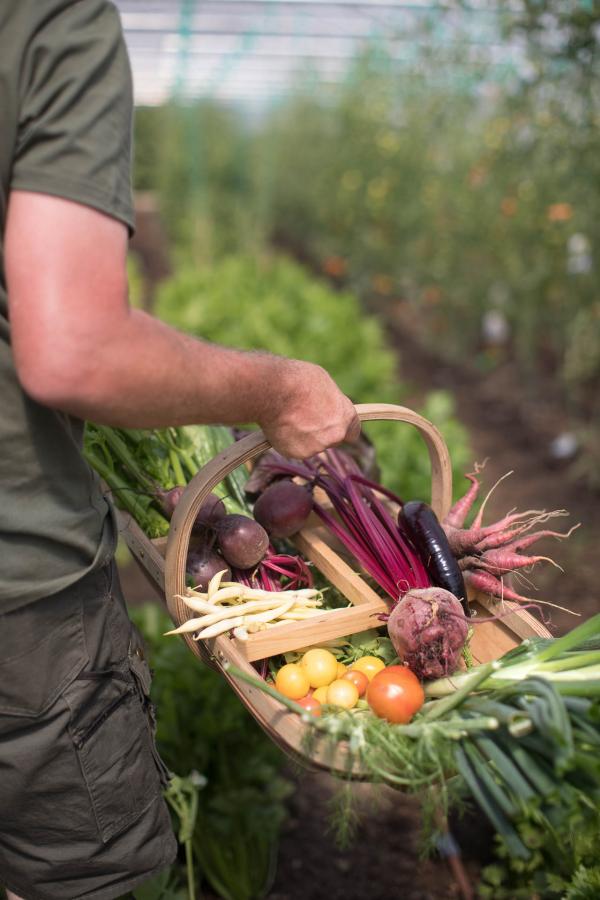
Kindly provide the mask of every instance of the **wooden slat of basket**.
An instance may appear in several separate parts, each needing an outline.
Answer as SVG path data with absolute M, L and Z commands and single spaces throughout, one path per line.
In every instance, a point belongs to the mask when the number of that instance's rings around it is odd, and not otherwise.
M 495 599 L 485 593 L 477 592 L 474 596 L 477 601 L 485 610 L 488 615 L 494 615 L 502 617 L 497 624 L 503 626 L 522 639 L 535 636 L 542 637 L 551 637 L 550 633 L 547 628 L 517 602 Z
M 294 537 L 294 544 L 303 555 L 314 563 L 321 573 L 355 605 L 380 603 L 382 612 L 387 611 L 387 606 L 370 586 L 363 579 L 358 572 L 353 570 L 344 560 L 327 542 L 328 531 L 323 525 L 304 529 Z
M 304 528 L 294 539 L 294 544 L 307 560 L 311 561 L 319 570 L 351 603 L 352 607 L 327 611 L 303 621 L 278 624 L 271 628 L 248 636 L 247 641 L 235 641 L 237 648 L 250 662 L 362 631 L 381 624 L 377 619 L 378 614 L 388 612 L 388 604 L 324 541 L 325 529 L 321 526 Z
M 365 630 L 381 624 L 377 619 L 377 615 L 388 610 L 384 602 L 379 599 L 375 602 L 333 610 L 327 610 L 306 620 L 288 622 L 275 625 L 271 628 L 250 635 L 246 641 L 232 641 L 249 662 L 317 644 Z
M 477 618 L 487 618 L 489 614 L 488 610 L 480 602 L 478 598 L 471 597 L 469 605 L 475 622 L 469 648 L 475 663 L 482 663 L 492 661 L 515 647 L 519 642 L 514 632 L 500 621 L 484 621 L 477 625 Z

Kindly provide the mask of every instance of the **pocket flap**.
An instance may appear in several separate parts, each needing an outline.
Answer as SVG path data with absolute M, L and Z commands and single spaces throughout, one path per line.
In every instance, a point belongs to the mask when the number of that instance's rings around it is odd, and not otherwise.
M 2 636 L 0 651 L 0 714 L 23 717 L 37 717 L 46 711 L 89 661 L 83 631 L 81 603 L 60 596 L 35 603 L 0 617 L 0 629 Z

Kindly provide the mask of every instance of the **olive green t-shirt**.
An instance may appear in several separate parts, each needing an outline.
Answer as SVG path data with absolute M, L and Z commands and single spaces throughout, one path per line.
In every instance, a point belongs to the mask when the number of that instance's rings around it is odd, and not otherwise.
M 3 248 L 9 193 L 15 189 L 51 194 L 95 208 L 133 227 L 130 176 L 132 102 L 131 75 L 117 9 L 106 0 L 2 0 L 0 7 L 0 614 L 61 590 L 95 568 L 104 564 L 114 552 L 115 530 L 109 505 L 95 476 L 81 455 L 83 423 L 31 400 L 20 387 L 12 357 Z M 59 315 L 55 327 L 61 328 Z

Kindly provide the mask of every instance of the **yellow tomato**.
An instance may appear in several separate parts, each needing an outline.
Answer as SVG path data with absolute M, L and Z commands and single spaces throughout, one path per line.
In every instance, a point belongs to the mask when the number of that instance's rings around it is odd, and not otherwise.
M 327 703 L 327 696 L 328 686 L 326 685 L 318 688 L 314 691 L 312 696 L 320 703 Z
M 347 667 L 342 663 L 338 662 L 337 667 L 337 673 L 336 677 L 339 679 L 343 677 L 347 670 Z
M 327 703 L 337 706 L 349 709 L 354 707 L 359 698 L 359 693 L 357 687 L 350 681 L 346 679 L 337 679 L 331 683 L 327 689 Z
M 305 669 L 311 687 L 316 688 L 328 685 L 337 677 L 338 665 L 336 658 L 332 653 L 325 649 L 318 648 L 314 648 L 307 651 L 303 656 L 301 660 L 301 665 Z
M 289 699 L 298 700 L 304 697 L 308 694 L 310 687 L 309 678 L 304 668 L 298 664 L 291 663 L 283 666 L 277 673 L 275 682 L 275 686 L 278 691 Z
M 385 667 L 384 662 L 379 658 L 372 656 L 363 656 L 356 660 L 351 666 L 351 670 L 356 670 L 364 673 L 370 682 L 374 676 Z

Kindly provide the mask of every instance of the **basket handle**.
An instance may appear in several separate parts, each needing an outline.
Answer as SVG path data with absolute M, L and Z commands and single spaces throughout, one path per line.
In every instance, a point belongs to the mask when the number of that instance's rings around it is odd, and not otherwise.
M 211 460 L 192 478 L 177 505 L 171 521 L 166 550 L 165 569 L 165 590 L 168 609 L 173 620 L 180 625 L 189 615 L 189 609 L 175 595 L 184 594 L 186 560 L 193 523 L 200 508 L 209 493 L 233 470 L 271 447 L 261 430 L 256 431 L 228 447 Z M 356 405 L 356 411 L 361 421 L 392 420 L 409 423 L 420 432 L 428 448 L 431 464 L 431 505 L 439 518 L 444 518 L 450 508 L 452 493 L 452 476 L 449 452 L 441 434 L 433 424 L 409 408 L 395 405 L 370 403 Z M 187 640 L 189 647 L 199 654 L 198 642 Z

